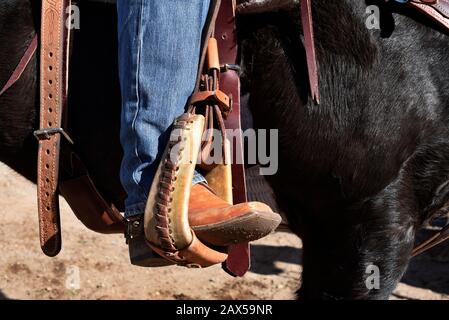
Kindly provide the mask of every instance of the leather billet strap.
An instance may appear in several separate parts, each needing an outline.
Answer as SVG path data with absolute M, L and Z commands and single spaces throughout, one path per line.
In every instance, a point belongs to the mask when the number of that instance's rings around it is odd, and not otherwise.
M 34 132 L 39 141 L 38 162 L 38 177 L 37 181 L 40 241 L 41 247 L 44 253 L 49 256 L 54 256 L 58 254 L 61 248 L 61 235 L 58 194 L 58 179 L 60 147 L 63 132 L 61 128 L 61 123 L 63 108 L 66 103 L 67 88 L 69 29 L 66 24 L 71 11 L 66 9 L 71 5 L 71 0 L 42 0 L 40 70 L 40 130 Z

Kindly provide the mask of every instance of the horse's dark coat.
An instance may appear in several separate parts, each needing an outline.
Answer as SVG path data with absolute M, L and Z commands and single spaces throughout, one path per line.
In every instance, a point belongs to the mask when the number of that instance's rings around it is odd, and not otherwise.
M 404 15 L 390 14 L 399 7 L 382 6 L 382 31 L 370 31 L 365 26 L 366 2 L 357 0 L 326 1 L 313 0 L 320 77 L 321 105 L 315 106 L 308 98 L 305 57 L 301 43 L 298 12 L 286 12 L 240 19 L 245 72 L 245 87 L 250 93 L 250 103 L 257 128 L 279 128 L 279 173 L 271 179 L 281 205 L 288 215 L 289 221 L 304 242 L 304 272 L 300 297 L 337 299 L 352 298 L 387 298 L 402 275 L 408 262 L 416 231 L 424 221 L 448 201 L 449 151 L 448 133 L 449 77 L 447 70 L 449 38 L 444 34 L 421 23 L 421 18 L 404 11 Z M 117 178 L 121 154 L 119 143 L 119 102 L 116 64 L 115 31 L 111 27 L 114 18 L 113 7 L 110 15 L 100 14 L 98 5 L 89 5 L 82 13 L 81 30 L 75 32 L 78 53 L 73 56 L 70 96 L 69 127 L 77 149 L 100 184 L 100 190 L 121 203 L 124 195 Z M 21 81 L 0 99 L 0 159 L 31 180 L 35 179 L 36 144 L 31 132 L 37 127 L 37 59 L 33 59 Z M 4 83 L 34 34 L 39 9 L 32 0 L 7 0 L 0 3 L 0 87 Z M 380 290 L 370 290 L 366 286 L 367 268 L 371 263 L 380 267 Z M 368 1 L 380 5 L 383 1 Z
M 449 76 L 447 69 L 449 37 L 403 16 L 393 15 L 397 25 L 387 38 L 383 38 L 384 31 L 369 31 L 365 26 L 365 4 L 361 1 L 314 1 L 317 49 L 320 72 L 321 105 L 317 106 L 305 97 L 308 91 L 303 47 L 298 44 L 299 34 L 291 31 L 300 29 L 292 24 L 292 12 L 258 17 L 251 21 L 242 21 L 245 39 L 243 49 L 246 64 L 248 89 L 256 127 L 279 128 L 280 154 L 279 174 L 271 180 L 281 205 L 304 242 L 304 268 L 302 288 L 299 295 L 309 298 L 386 298 L 405 270 L 416 231 L 423 221 L 448 200 L 449 152 L 448 134 Z M 372 263 L 379 267 L 381 276 L 380 290 L 368 290 L 365 284 L 367 266 Z

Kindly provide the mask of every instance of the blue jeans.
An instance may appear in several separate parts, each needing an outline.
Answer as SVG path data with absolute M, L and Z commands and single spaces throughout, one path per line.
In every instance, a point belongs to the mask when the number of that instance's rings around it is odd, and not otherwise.
M 168 142 L 170 128 L 175 118 L 185 111 L 186 103 L 193 90 L 195 85 L 201 46 L 201 36 L 210 4 L 210 0 L 117 0 L 118 15 L 119 69 L 122 99 L 121 130 L 121 142 L 124 153 L 120 175 L 121 182 L 128 196 L 125 202 L 125 217 L 144 213 L 148 194 L 162 154 Z M 204 181 L 203 177 L 196 172 L 193 183 Z

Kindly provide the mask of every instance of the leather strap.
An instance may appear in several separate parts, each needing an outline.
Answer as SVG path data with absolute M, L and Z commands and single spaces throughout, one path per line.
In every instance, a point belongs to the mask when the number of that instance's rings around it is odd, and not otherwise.
M 310 92 L 312 99 L 319 105 L 320 101 L 318 83 L 318 66 L 316 57 L 312 14 L 311 0 L 300 0 L 301 8 L 301 18 L 303 30 L 304 38 L 304 45 L 306 53 L 307 60 L 308 76 L 309 80 Z
M 316 103 L 320 103 L 319 89 L 318 66 L 315 49 L 315 44 L 313 26 L 313 19 L 311 1 L 313 0 L 300 0 L 301 10 L 301 18 L 304 36 L 304 45 L 307 57 L 308 79 L 309 77 L 310 93 L 312 98 Z M 429 16 L 449 31 L 449 0 L 411 0 L 407 3 L 412 7 L 421 11 Z
M 314 38 L 313 25 L 311 6 L 311 0 L 301 0 L 301 14 L 304 36 L 304 43 L 306 52 L 307 60 L 309 81 L 310 85 L 312 98 L 319 104 L 318 78 L 317 59 L 316 59 Z M 410 6 L 419 10 L 429 16 L 449 31 L 449 0 L 411 0 L 407 2 Z M 421 244 L 413 250 L 412 255 L 414 257 L 443 242 L 449 239 L 449 225 L 442 229 L 443 230 Z
M 444 228 L 429 239 L 424 242 L 418 246 L 413 249 L 412 253 L 412 257 L 414 257 L 436 246 L 449 239 L 449 224 L 444 227 Z
M 60 165 L 59 192 L 65 199 L 75 215 L 87 228 L 93 231 L 106 234 L 117 233 L 125 233 L 125 220 L 118 209 L 115 206 L 110 199 L 105 198 L 97 188 L 81 158 L 72 149 L 70 145 L 67 144 L 62 146 L 61 150 Z
M 59 160 L 62 129 L 60 129 L 63 109 L 66 103 L 67 92 L 68 54 L 69 37 L 70 31 L 66 24 L 69 14 L 66 9 L 71 4 L 71 0 L 42 0 L 41 41 L 40 90 L 40 130 L 34 132 L 39 141 L 38 162 L 38 177 L 37 182 L 40 240 L 41 247 L 44 253 L 49 256 L 54 256 L 58 254 L 61 248 L 61 235 L 58 194 L 58 182 Z
M 12 86 L 18 81 L 28 65 L 30 61 L 34 55 L 37 49 L 38 43 L 38 39 L 37 35 L 35 35 L 29 45 L 23 56 L 6 83 L 0 91 L 0 96 L 2 95 Z
M 195 88 L 194 92 L 200 91 L 199 89 L 206 60 L 207 53 L 209 40 L 213 34 L 219 10 L 221 6 L 221 0 L 211 0 L 208 16 L 202 36 L 202 48 L 200 56 L 199 66 L 197 72 L 197 79 Z M 188 101 L 187 105 L 191 105 L 191 101 Z
M 164 250 L 148 241 L 145 242 L 157 253 L 161 256 L 170 261 L 178 265 L 183 266 L 190 268 L 202 268 L 207 267 L 218 264 L 226 260 L 227 254 L 215 250 L 205 245 L 198 239 L 192 230 L 192 240 L 190 244 L 185 248 L 171 253 Z
M 238 132 L 233 143 L 234 157 L 231 168 L 232 172 L 233 194 L 234 204 L 247 202 L 247 194 L 246 187 L 245 170 L 243 162 L 243 145 L 241 132 L 240 109 L 240 79 L 237 71 L 227 68 L 226 72 L 221 73 L 220 78 L 220 89 L 232 98 L 232 110 L 225 121 L 225 127 L 228 129 L 234 129 Z M 218 44 L 219 60 L 222 65 L 236 65 L 238 61 L 237 55 L 238 51 L 235 16 L 236 5 L 235 0 L 222 0 L 222 4 L 217 19 L 215 34 Z M 225 270 L 236 276 L 242 276 L 250 269 L 250 247 L 248 243 L 243 243 L 230 246 L 228 250 L 228 257 L 226 261 Z M 240 157 L 240 161 L 236 161 Z

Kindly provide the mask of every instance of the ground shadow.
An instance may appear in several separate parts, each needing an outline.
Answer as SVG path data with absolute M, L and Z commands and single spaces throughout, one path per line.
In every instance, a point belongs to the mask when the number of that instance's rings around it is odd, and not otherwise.
M 412 259 L 407 271 L 402 280 L 402 282 L 412 286 L 428 289 L 443 294 L 449 294 L 449 274 L 448 270 L 449 266 L 449 242 L 445 242 L 418 256 Z M 436 231 L 432 230 L 424 229 L 417 235 L 417 243 L 429 238 Z
M 9 300 L 9 299 L 0 289 L 0 300 Z
M 282 273 L 284 270 L 276 266 L 276 262 L 281 262 L 294 264 L 299 265 L 301 264 L 301 259 L 302 251 L 301 249 L 289 246 L 276 246 L 255 244 L 251 246 L 251 251 L 252 265 L 250 271 L 258 274 L 269 275 L 276 275 Z

